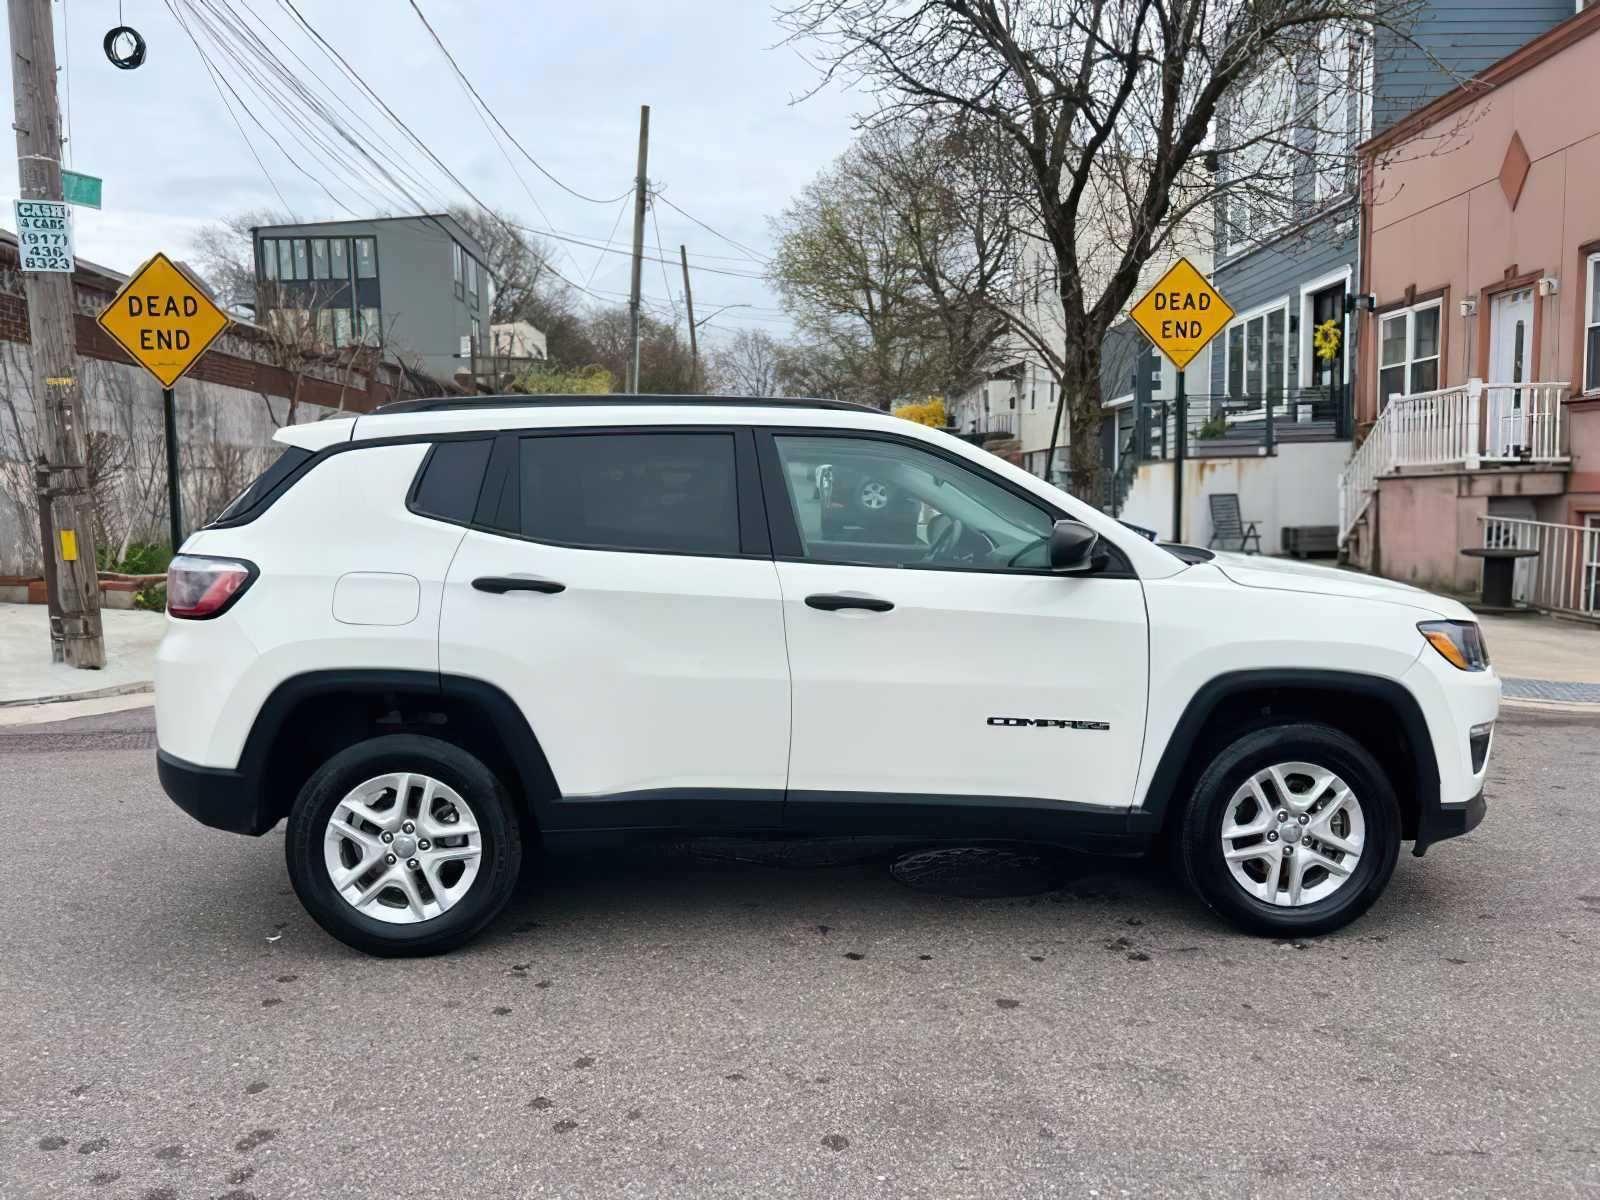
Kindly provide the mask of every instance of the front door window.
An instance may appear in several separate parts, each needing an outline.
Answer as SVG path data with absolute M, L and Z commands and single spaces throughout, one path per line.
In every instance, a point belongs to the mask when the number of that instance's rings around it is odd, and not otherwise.
M 1048 566 L 1047 544 L 1054 521 L 1052 514 L 966 468 L 933 453 L 893 441 L 865 437 L 779 435 L 774 439 L 806 559 L 826 562 L 948 569 L 1042 569 Z

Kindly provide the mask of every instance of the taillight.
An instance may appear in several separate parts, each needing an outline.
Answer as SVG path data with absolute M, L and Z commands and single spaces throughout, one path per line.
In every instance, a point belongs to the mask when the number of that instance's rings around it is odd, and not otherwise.
M 170 562 L 167 578 L 167 611 L 173 617 L 185 619 L 208 619 L 220 615 L 239 598 L 258 574 L 258 569 L 250 562 L 238 559 L 192 555 L 179 555 Z

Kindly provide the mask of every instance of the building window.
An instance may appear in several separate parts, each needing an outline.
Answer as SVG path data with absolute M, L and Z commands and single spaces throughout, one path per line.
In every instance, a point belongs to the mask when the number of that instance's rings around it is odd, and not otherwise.
M 473 307 L 477 306 L 479 301 L 478 292 L 478 266 L 476 260 L 471 255 L 465 255 L 466 269 L 466 289 L 469 302 Z
M 294 274 L 294 280 L 306 280 L 310 278 L 309 270 L 307 240 L 302 238 L 293 240 Z
M 1380 317 L 1379 350 L 1379 402 L 1381 408 L 1395 394 L 1409 395 L 1433 391 L 1439 387 L 1440 328 L 1442 302 L 1435 300 L 1424 304 L 1386 314 Z
M 1600 252 L 1588 256 L 1586 267 L 1586 281 L 1587 299 L 1585 311 L 1584 364 L 1583 387 L 1585 392 L 1600 392 Z
M 379 309 L 371 307 L 360 308 L 360 325 L 359 332 L 361 340 L 366 344 L 371 345 L 380 344 L 382 335 L 380 314 Z
M 481 327 L 478 318 L 472 317 L 470 323 L 471 331 L 470 335 L 471 339 L 471 350 L 474 355 L 482 348 L 481 331 Z
M 315 280 L 327 280 L 329 276 L 328 244 L 327 239 L 311 239 L 310 246 L 311 268 L 311 278 Z
M 349 271 L 347 245 L 346 239 L 332 239 L 329 244 L 330 278 L 341 283 L 346 283 L 349 279 Z
M 462 298 L 463 294 L 464 256 L 463 251 L 459 244 L 452 243 L 452 263 L 454 292 L 457 298 Z
M 262 265 L 262 277 L 266 280 L 275 280 L 279 277 L 278 266 L 277 247 L 274 240 L 263 240 L 260 244 L 260 257 Z
M 331 347 L 337 345 L 333 310 L 324 308 L 316 312 L 316 341 L 325 347 Z
M 1231 323 L 1227 330 L 1225 378 L 1229 397 L 1258 399 L 1269 396 L 1280 400 L 1287 386 L 1287 300 L 1282 300 L 1270 309 L 1252 313 Z
M 276 244 L 278 249 L 279 265 L 279 279 L 286 281 L 294 280 L 292 244 L 289 239 L 279 239 Z
M 333 310 L 334 324 L 334 346 L 341 346 L 349 345 L 353 340 L 353 324 L 352 313 L 348 308 L 338 307 Z
M 354 248 L 357 278 L 364 279 L 376 278 L 378 273 L 374 238 L 369 237 L 359 237 L 354 239 Z

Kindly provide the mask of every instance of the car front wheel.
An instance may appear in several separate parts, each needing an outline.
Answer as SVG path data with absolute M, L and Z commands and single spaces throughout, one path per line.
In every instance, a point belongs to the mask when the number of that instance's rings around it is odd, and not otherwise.
M 1217 755 L 1199 779 L 1179 832 L 1179 859 L 1190 886 L 1220 915 L 1251 932 L 1284 936 L 1321 934 L 1341 927 L 1365 912 L 1385 888 L 1397 861 L 1401 830 L 1399 806 L 1384 770 L 1360 744 L 1336 729 L 1309 722 L 1261 729 L 1241 736 Z
M 308 913 L 331 935 L 360 950 L 382 956 L 425 955 L 447 951 L 467 941 L 496 916 L 510 898 L 520 869 L 521 843 L 516 811 L 498 778 L 472 754 L 438 739 L 402 734 L 374 738 L 341 751 L 315 772 L 300 792 L 289 819 L 285 849 L 291 881 Z

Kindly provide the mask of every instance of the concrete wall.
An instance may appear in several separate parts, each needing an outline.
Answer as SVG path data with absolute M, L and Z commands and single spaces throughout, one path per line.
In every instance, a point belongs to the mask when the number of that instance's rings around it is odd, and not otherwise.
M 1392 477 L 1380 481 L 1376 502 L 1378 571 L 1383 575 L 1433 589 L 1462 593 L 1478 590 L 1482 564 L 1459 553 L 1461 548 L 1483 544 L 1478 518 L 1488 514 L 1490 500 L 1484 496 L 1461 495 L 1460 477 L 1454 473 L 1441 475 Z
M 99 478 L 96 488 L 97 541 L 113 550 L 138 541 L 167 541 L 166 474 L 161 389 L 140 367 L 85 357 L 80 362 L 93 465 Z M 180 479 L 186 531 L 214 518 L 279 452 L 271 436 L 288 417 L 288 398 L 186 377 L 175 387 L 180 450 Z M 35 575 L 42 569 L 32 466 L 38 443 L 38 423 L 32 400 L 30 352 L 28 345 L 0 342 L 0 574 Z M 297 424 L 339 414 L 319 404 L 301 403 L 294 416 Z
M 1239 494 L 1242 517 L 1258 522 L 1263 553 L 1280 554 L 1283 526 L 1337 525 L 1337 477 L 1349 455 L 1350 443 L 1342 441 L 1280 445 L 1276 456 L 1189 460 L 1184 463 L 1184 527 L 1177 540 L 1204 547 L 1212 535 L 1208 496 L 1217 492 Z M 1173 463 L 1160 462 L 1141 465 L 1121 517 L 1131 523 L 1155 529 L 1165 541 L 1172 538 Z

